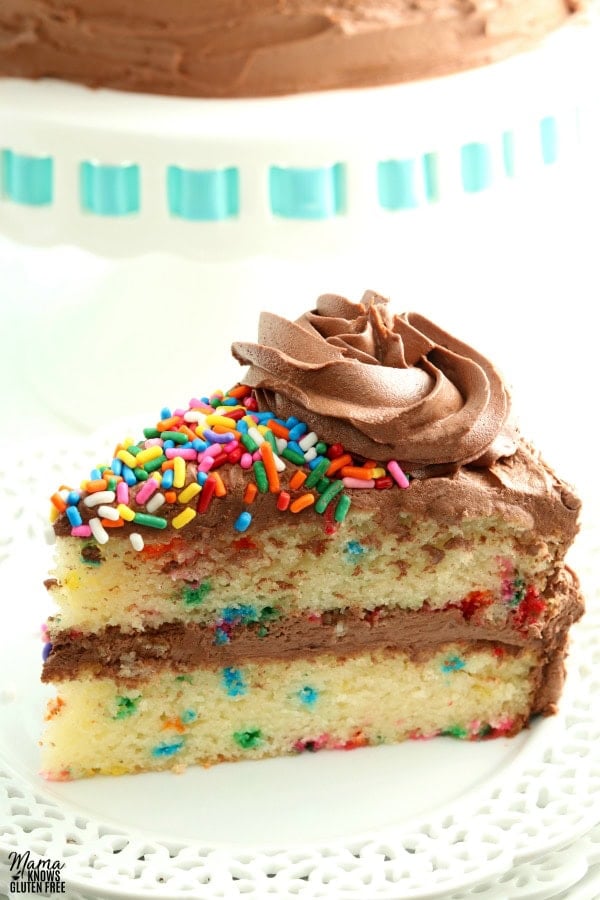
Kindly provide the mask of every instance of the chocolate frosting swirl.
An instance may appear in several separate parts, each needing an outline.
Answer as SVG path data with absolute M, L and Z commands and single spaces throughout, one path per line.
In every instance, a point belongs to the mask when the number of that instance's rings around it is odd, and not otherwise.
M 262 313 L 259 325 L 259 343 L 234 342 L 231 352 L 240 363 L 251 365 L 243 381 L 255 388 L 260 407 L 272 409 L 285 419 L 293 414 L 310 425 L 324 441 L 342 443 L 347 450 L 365 458 L 380 460 L 398 459 L 413 476 L 426 477 L 453 472 L 466 463 L 487 466 L 516 451 L 516 432 L 508 422 L 510 398 L 499 374 L 487 359 L 417 313 L 392 314 L 385 298 L 367 291 L 359 304 L 335 295 L 322 295 L 316 308 L 292 322 L 272 313 Z

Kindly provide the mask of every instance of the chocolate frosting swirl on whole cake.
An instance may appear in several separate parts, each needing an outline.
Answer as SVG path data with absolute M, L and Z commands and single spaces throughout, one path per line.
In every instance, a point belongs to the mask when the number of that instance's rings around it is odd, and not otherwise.
M 385 298 L 368 291 L 358 304 L 336 295 L 321 295 L 316 308 L 292 322 L 272 313 L 262 313 L 259 326 L 259 343 L 234 342 L 231 352 L 240 363 L 251 366 L 243 381 L 255 388 L 260 408 L 275 410 L 280 417 L 298 416 L 329 443 L 341 442 L 347 450 L 365 458 L 380 460 L 397 459 L 414 477 L 426 477 L 445 474 L 467 464 L 487 466 L 516 452 L 516 431 L 509 422 L 510 398 L 499 374 L 487 359 L 417 313 L 392 314 Z

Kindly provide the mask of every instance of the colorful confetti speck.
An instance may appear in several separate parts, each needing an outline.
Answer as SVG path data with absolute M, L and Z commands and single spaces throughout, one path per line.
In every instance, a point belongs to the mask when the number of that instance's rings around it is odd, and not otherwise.
M 465 728 L 458 726 L 452 726 L 444 730 L 440 733 L 445 736 L 450 736 L 456 738 L 463 739 L 467 737 L 467 731 Z
M 310 686 L 304 686 L 298 693 L 298 697 L 302 703 L 310 707 L 314 706 L 318 698 L 319 694 L 318 690 Z
M 223 609 L 220 617 L 224 623 L 232 625 L 245 624 L 249 622 L 258 620 L 256 608 L 251 605 L 243 604 L 238 606 L 227 607 Z
M 186 585 L 183 589 L 183 600 L 186 607 L 195 607 L 201 604 L 212 589 L 212 586 L 210 580 L 205 580 L 195 586 Z
M 234 733 L 233 737 L 236 743 L 243 749 L 253 749 L 263 743 L 262 733 L 260 729 L 251 729 L 249 730 Z
M 115 719 L 123 719 L 135 714 L 138 710 L 138 706 L 141 699 L 141 694 L 135 697 L 123 696 L 118 696 L 116 699 L 117 713 L 112 717 Z
M 228 667 L 223 669 L 222 678 L 223 686 L 228 696 L 233 697 L 243 696 L 247 693 L 248 689 L 243 673 L 240 669 Z
M 441 668 L 444 673 L 450 673 L 448 672 L 458 671 L 465 668 L 466 663 L 458 656 L 452 656 L 454 657 L 447 658 L 442 664 Z
M 357 541 L 353 540 L 346 543 L 344 548 L 344 552 L 350 557 L 356 557 L 361 556 L 367 552 L 365 547 Z
M 184 738 L 171 742 L 162 742 L 153 748 L 151 752 L 153 756 L 158 758 L 163 757 L 168 757 L 172 756 L 181 750 L 184 744 Z
M 221 627 L 217 627 L 215 631 L 215 635 L 213 643 L 217 645 L 228 643 L 230 641 L 230 637 L 227 631 Z

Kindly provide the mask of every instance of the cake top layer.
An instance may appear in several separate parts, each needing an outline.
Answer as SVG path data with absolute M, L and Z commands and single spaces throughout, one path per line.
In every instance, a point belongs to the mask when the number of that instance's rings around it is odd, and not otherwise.
M 0 6 L 0 73 L 25 77 L 57 77 L 87 84 L 128 90 L 202 97 L 238 97 L 263 96 L 337 88 L 355 88 L 407 81 L 467 69 L 501 59 L 530 46 L 566 21 L 583 0 L 342 0 L 170 0 L 4 0 Z
M 240 361 L 252 361 L 248 383 L 191 400 L 187 408 L 162 410 L 159 422 L 145 429 L 142 441 L 128 437 L 115 446 L 112 459 L 94 469 L 78 487 L 63 486 L 51 497 L 55 533 L 105 543 L 111 535 L 131 538 L 133 549 L 142 550 L 145 542 L 170 540 L 178 532 L 208 540 L 216 527 L 243 534 L 249 527 L 271 527 L 282 513 L 317 515 L 326 533 L 335 534 L 352 506 L 377 517 L 382 528 L 395 529 L 401 515 L 414 515 L 450 523 L 470 517 L 501 517 L 535 533 L 550 535 L 566 548 L 576 533 L 579 501 L 508 425 L 509 398 L 498 374 L 487 360 L 418 315 L 391 316 L 383 298 L 369 292 L 358 305 L 338 297 L 320 298 L 318 309 L 293 324 L 269 315 L 260 323 L 264 344 L 235 344 L 234 351 Z M 421 446 L 436 454 L 424 463 Z
M 470 462 L 486 465 L 516 452 L 516 432 L 508 422 L 509 396 L 499 374 L 487 359 L 416 313 L 393 315 L 385 298 L 368 291 L 358 305 L 334 294 L 319 297 L 316 308 L 293 323 L 271 313 L 261 314 L 258 344 L 235 343 L 232 350 L 237 360 L 251 367 L 244 381 L 259 392 L 259 402 L 286 418 L 292 414 L 309 423 L 327 441 L 341 441 L 349 451 L 378 460 L 399 459 L 412 474 L 420 477 L 452 471 Z

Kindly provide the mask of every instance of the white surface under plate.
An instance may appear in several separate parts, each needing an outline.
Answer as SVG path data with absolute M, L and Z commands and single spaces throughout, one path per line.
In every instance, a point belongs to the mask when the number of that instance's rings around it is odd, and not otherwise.
M 160 773 L 49 784 L 38 777 L 38 741 L 47 689 L 39 684 L 40 650 L 38 627 L 49 608 L 41 583 L 49 558 L 41 538 L 38 495 L 47 492 L 50 465 L 44 473 L 40 451 L 38 476 L 31 476 L 32 461 L 1 467 L 0 488 L 14 535 L 0 529 L 4 560 L 0 568 L 1 589 L 12 615 L 0 639 L 0 824 L 0 863 L 15 847 L 67 862 L 62 874 L 75 897 L 179 898 L 288 897 L 368 900 L 451 896 L 476 885 L 512 877 L 511 868 L 568 845 L 587 832 L 600 819 L 600 649 L 597 645 L 599 618 L 596 602 L 575 631 L 567 687 L 558 716 L 537 722 L 517 738 L 469 744 L 448 739 L 288 758 L 190 769 L 184 774 Z M 56 465 L 81 468 L 90 454 L 70 442 L 43 452 Z M 597 532 L 587 531 L 580 543 L 578 567 L 590 580 L 598 541 Z M 26 490 L 10 495 L 9 485 L 20 481 Z

